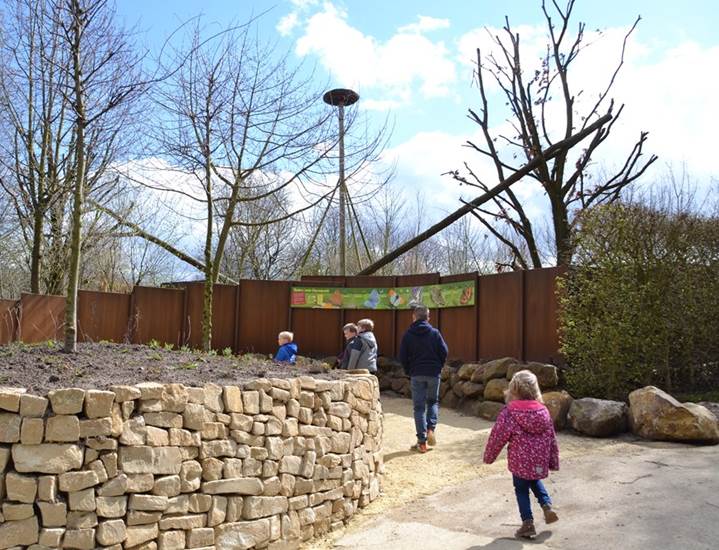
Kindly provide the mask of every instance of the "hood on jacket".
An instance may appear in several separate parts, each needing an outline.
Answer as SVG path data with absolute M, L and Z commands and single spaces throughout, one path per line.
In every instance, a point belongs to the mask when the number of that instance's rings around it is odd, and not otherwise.
M 422 335 L 432 330 L 432 327 L 428 321 L 424 320 L 419 320 L 412 323 L 408 329 L 409 333 L 417 335 Z
M 282 347 L 285 347 L 290 349 L 296 354 L 298 350 L 298 346 L 293 342 L 288 342 L 290 343 L 283 344 Z
M 509 402 L 508 406 L 509 414 L 525 432 L 532 434 L 541 434 L 548 430 L 552 425 L 551 417 L 544 404 L 537 401 L 529 400 L 517 400 Z
M 358 334 L 358 337 L 363 339 L 370 343 L 371 343 L 372 347 L 376 349 L 377 345 L 376 339 L 372 331 L 368 331 L 366 332 L 362 332 Z

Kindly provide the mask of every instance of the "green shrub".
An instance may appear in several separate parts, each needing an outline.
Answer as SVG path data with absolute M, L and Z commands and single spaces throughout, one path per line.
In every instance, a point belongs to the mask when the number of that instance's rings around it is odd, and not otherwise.
M 575 237 L 576 251 L 574 264 L 560 283 L 560 332 L 561 348 L 569 366 L 566 377 L 569 388 L 575 395 L 622 399 L 635 388 L 650 384 L 658 385 L 669 391 L 699 387 L 716 379 L 719 345 L 716 335 L 719 328 L 719 219 L 625 204 L 612 204 L 595 208 L 582 214 Z

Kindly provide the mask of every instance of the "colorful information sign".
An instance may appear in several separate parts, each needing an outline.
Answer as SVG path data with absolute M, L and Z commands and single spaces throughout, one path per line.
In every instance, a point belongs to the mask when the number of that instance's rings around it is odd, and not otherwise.
M 375 309 L 379 310 L 396 309 L 410 309 L 417 304 L 422 304 L 432 308 L 443 308 L 469 306 L 475 305 L 475 281 L 469 281 L 409 287 L 381 288 L 363 288 L 291 287 L 291 307 L 297 308 L 344 309 Z

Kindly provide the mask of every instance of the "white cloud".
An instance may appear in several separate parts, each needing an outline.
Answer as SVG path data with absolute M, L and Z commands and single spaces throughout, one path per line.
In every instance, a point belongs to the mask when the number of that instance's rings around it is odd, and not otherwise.
M 280 19 L 276 27 L 279 33 L 283 36 L 288 36 L 292 31 L 299 23 L 299 17 L 297 12 L 291 12 Z
M 326 2 L 322 10 L 312 15 L 307 21 L 303 35 L 297 40 L 296 51 L 299 56 L 316 55 L 338 84 L 374 94 L 376 100 L 403 102 L 409 101 L 415 97 L 416 89 L 426 98 L 451 96 L 451 88 L 456 79 L 455 66 L 450 57 L 450 52 L 442 41 L 434 42 L 421 34 L 398 31 L 386 41 L 382 41 L 355 28 L 348 23 L 348 13 Z M 425 26 L 437 25 L 436 21 L 428 21 Z
M 404 33 L 419 33 L 441 29 L 450 27 L 450 23 L 449 19 L 441 18 L 436 18 L 428 16 L 419 15 L 417 22 L 406 25 L 399 28 L 397 32 Z

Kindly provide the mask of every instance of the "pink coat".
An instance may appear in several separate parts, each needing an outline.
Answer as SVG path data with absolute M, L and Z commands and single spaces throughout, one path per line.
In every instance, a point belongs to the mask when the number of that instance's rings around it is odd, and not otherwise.
M 510 402 L 500 413 L 492 430 L 485 449 L 484 462 L 488 464 L 494 462 L 504 446 L 508 443 L 508 469 L 519 478 L 532 480 L 546 478 L 551 470 L 559 470 L 559 452 L 553 422 L 547 409 L 542 403 L 531 400 L 516 400 Z

